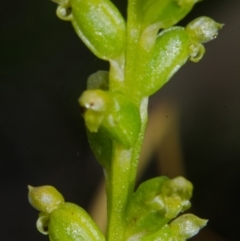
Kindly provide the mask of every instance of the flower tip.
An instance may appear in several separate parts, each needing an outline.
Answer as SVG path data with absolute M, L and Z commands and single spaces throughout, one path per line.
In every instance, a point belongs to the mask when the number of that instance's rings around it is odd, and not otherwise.
M 50 213 L 55 209 L 59 207 L 63 202 L 64 204 L 64 199 L 62 195 L 53 187 L 51 186 L 47 186 L 33 187 L 29 185 L 28 186 L 28 191 L 29 189 L 28 195 L 28 199 L 30 204 L 36 209 L 45 213 Z
M 216 38 L 218 34 L 218 31 L 222 28 L 224 24 L 218 23 L 216 22 L 212 19 L 208 17 L 202 16 L 204 17 L 200 17 L 192 21 L 186 26 L 186 30 L 193 41 L 200 43 L 205 43 L 210 41 Z
M 192 237 L 197 234 L 200 230 L 201 229 L 207 225 L 208 220 L 204 219 L 202 219 L 192 214 L 184 214 L 173 220 L 170 224 L 170 226 L 174 233 L 179 237 L 185 239 L 183 240 L 188 239 Z

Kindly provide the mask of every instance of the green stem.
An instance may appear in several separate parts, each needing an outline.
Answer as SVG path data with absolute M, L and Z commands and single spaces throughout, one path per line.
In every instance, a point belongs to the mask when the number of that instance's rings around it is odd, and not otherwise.
M 137 80 L 136 65 L 137 50 L 139 38 L 140 38 L 141 30 L 141 22 L 140 24 L 137 18 L 136 7 L 136 0 L 129 0 L 128 4 L 128 8 L 127 19 L 128 19 L 127 24 L 126 52 L 125 74 L 125 86 L 128 88 L 125 88 L 125 93 L 129 94 L 129 95 L 134 97 L 138 97 L 138 89 L 134 90 L 128 86 L 131 86 L 133 82 Z
M 110 170 L 107 170 L 106 176 L 107 182 L 107 192 L 108 222 L 107 241 L 125 241 L 125 225 L 126 227 L 125 211 L 128 203 L 129 197 L 133 193 L 136 178 L 137 168 L 138 161 L 141 148 L 146 127 L 147 119 L 147 99 L 144 99 L 139 107 L 141 112 L 142 122 L 141 130 L 137 141 L 133 147 L 129 149 L 127 149 L 120 145 L 114 142 L 113 149 L 113 153 Z
M 130 0 L 128 8 L 127 37 L 125 59 L 126 62 L 122 65 L 117 65 L 111 62 L 110 75 L 110 91 L 119 91 L 124 93 L 132 99 L 139 108 L 139 110 L 141 117 L 141 129 L 136 143 L 129 149 L 127 149 L 117 143 L 113 143 L 113 151 L 111 165 L 106 172 L 107 205 L 108 215 L 108 220 L 107 241 L 125 241 L 125 230 L 126 224 L 125 213 L 130 195 L 133 194 L 136 178 L 138 162 L 147 123 L 147 114 L 148 98 L 139 99 L 138 93 L 133 93 L 128 87 L 130 83 L 136 81 L 137 75 L 135 67 L 137 48 L 137 44 L 139 39 L 141 26 L 136 19 L 137 16 L 135 12 L 135 0 Z M 115 73 L 121 73 L 116 66 L 125 66 L 122 68 L 124 78 L 120 79 L 121 75 Z
M 114 143 L 113 151 L 113 155 L 110 174 L 107 181 L 107 200 L 108 218 L 108 222 L 107 241 L 123 241 L 124 239 L 125 228 L 124 213 L 127 204 L 129 192 L 129 185 L 128 181 L 131 168 L 131 160 L 132 150 L 130 149 L 128 150 L 116 143 Z

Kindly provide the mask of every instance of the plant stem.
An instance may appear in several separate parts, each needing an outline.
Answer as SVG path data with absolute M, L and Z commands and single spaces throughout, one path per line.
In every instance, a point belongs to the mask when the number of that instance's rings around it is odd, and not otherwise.
M 128 199 L 129 193 L 129 178 L 131 167 L 131 161 L 132 149 L 127 150 L 122 146 L 114 142 L 112 162 L 110 174 L 107 181 L 107 201 L 108 219 L 108 223 L 107 240 L 112 241 L 123 241 L 124 239 L 125 228 L 124 213 Z
M 141 117 L 141 128 L 136 142 L 129 150 L 117 143 L 113 143 L 113 151 L 111 165 L 106 172 L 106 179 L 108 220 L 107 239 L 109 241 L 125 241 L 125 232 L 126 222 L 125 213 L 130 195 L 133 193 L 135 184 L 138 164 L 139 157 L 142 145 L 146 127 L 148 114 L 147 114 L 148 98 L 140 99 L 138 93 L 132 93 L 133 88 L 128 88 L 129 84 L 130 84 L 137 80 L 138 76 L 136 72 L 135 65 L 137 48 L 141 27 L 136 18 L 135 7 L 135 0 L 130 0 L 128 7 L 127 38 L 126 46 L 125 63 L 122 68 L 124 75 L 122 80 L 117 73 L 121 73 L 117 69 L 115 64 L 111 63 L 110 76 L 110 91 L 119 91 L 123 92 L 132 99 L 138 107 Z
M 132 148 L 128 149 L 117 143 L 114 143 L 113 148 L 113 153 L 110 170 L 107 170 L 106 176 L 107 184 L 107 200 L 108 220 L 107 241 L 125 241 L 125 227 L 126 225 L 125 212 L 129 198 L 132 193 L 133 192 L 136 178 L 138 160 L 139 158 L 139 154 L 141 149 L 147 121 L 147 102 L 148 104 L 147 98 L 144 99 L 139 107 L 140 109 L 142 121 L 141 129 L 138 140 Z
M 125 93 L 135 98 L 138 97 L 138 90 L 130 87 L 136 80 L 137 82 L 138 74 L 136 71 L 136 64 L 137 50 L 138 42 L 140 37 L 141 29 L 141 25 L 138 21 L 135 6 L 136 8 L 136 0 L 129 0 L 128 4 L 127 19 L 128 19 L 127 24 L 126 52 L 125 73 L 125 86 L 127 86 L 126 90 L 125 88 Z M 140 101 L 139 99 L 136 101 Z

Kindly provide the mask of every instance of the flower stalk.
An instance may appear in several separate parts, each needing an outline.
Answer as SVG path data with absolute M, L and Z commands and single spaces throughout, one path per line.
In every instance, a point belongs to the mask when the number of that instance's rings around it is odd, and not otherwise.
M 134 192 L 139 157 L 142 145 L 148 117 L 148 98 L 157 91 L 189 60 L 196 62 L 200 61 L 206 51 L 203 44 L 215 38 L 222 25 L 207 17 L 200 17 L 188 24 L 186 28 L 174 25 L 182 19 L 193 7 L 198 0 L 128 0 L 127 22 L 112 2 L 108 0 L 53 0 L 58 4 L 57 15 L 62 19 L 71 22 L 78 36 L 95 55 L 101 59 L 109 61 L 110 71 L 99 71 L 91 75 L 87 82 L 87 90 L 82 93 L 79 100 L 86 126 L 89 143 L 98 161 L 103 168 L 106 180 L 107 206 L 108 217 L 106 238 L 102 233 L 86 211 L 74 204 L 66 203 L 60 193 L 56 189 L 44 186 L 40 188 L 41 192 L 36 192 L 36 188 L 29 187 L 30 202 L 34 208 L 41 211 L 37 222 L 39 231 L 49 235 L 51 241 L 155 241 L 185 240 L 196 234 L 208 222 L 191 214 L 179 215 L 191 206 L 190 199 L 192 195 L 192 184 L 183 177 L 178 177 L 171 180 L 166 177 L 159 177 L 151 179 L 143 183 Z

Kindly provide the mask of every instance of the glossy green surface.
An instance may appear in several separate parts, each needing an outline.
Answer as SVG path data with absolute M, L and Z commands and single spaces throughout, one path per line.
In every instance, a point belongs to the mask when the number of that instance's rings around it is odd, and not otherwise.
M 125 43 L 125 22 L 123 18 L 117 8 L 113 5 L 111 1 L 107 0 L 70 0 L 70 4 L 72 11 L 72 23 L 76 31 L 79 36 L 92 52 L 100 58 L 105 59 L 114 59 L 119 57 L 123 54 Z
M 172 76 L 187 60 L 189 56 L 189 51 L 190 39 L 187 33 L 184 28 L 180 27 L 172 27 L 163 31 L 157 36 L 155 45 L 148 57 L 148 62 L 144 59 L 138 58 L 140 63 L 136 63 L 137 67 L 139 70 L 139 79 L 136 83 L 132 84 L 132 88 L 137 88 L 142 96 L 147 96 L 151 95 L 160 89 Z M 145 60 L 145 65 L 142 64 Z

